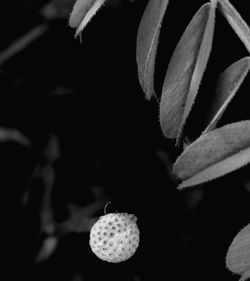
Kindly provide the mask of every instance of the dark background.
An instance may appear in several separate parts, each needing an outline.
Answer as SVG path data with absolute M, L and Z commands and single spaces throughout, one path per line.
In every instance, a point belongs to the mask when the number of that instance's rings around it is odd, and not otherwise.
M 74 30 L 68 26 L 68 17 L 74 1 L 16 1 L 0 0 L 0 54 L 4 54 L 16 41 L 37 26 L 47 24 L 47 31 L 0 65 L 0 130 L 16 129 L 30 140 L 31 145 L 24 146 L 10 138 L 0 142 L 1 188 L 0 205 L 1 225 L 0 234 L 1 280 L 87 280 L 130 280 L 134 281 L 155 280 L 239 280 L 225 269 L 225 257 L 230 243 L 239 230 L 249 222 L 249 166 L 220 179 L 181 192 L 176 189 L 178 182 L 171 174 L 171 164 L 181 152 L 173 143 L 163 137 L 158 120 L 158 103 L 154 100 L 147 102 L 138 82 L 135 54 L 137 29 L 147 1 L 112 1 L 102 8 L 83 31 L 81 44 L 78 39 L 74 39 Z M 91 253 L 88 243 L 88 232 L 85 228 L 76 232 L 77 224 L 63 231 L 59 228 L 69 217 L 68 203 L 83 208 L 93 203 L 98 198 L 106 198 L 111 201 L 108 212 L 128 212 L 136 215 L 141 233 L 140 245 L 135 255 L 128 261 L 120 264 L 111 264 L 101 261 Z M 247 51 L 221 15 L 217 12 L 213 49 L 200 90 L 200 94 L 185 129 L 191 139 L 198 137 L 204 126 L 216 79 L 219 73 L 232 63 L 246 55 Z M 194 14 L 205 1 L 179 1 L 170 1 L 162 27 L 156 63 L 155 89 L 159 97 L 169 59 L 182 33 Z M 39 179 L 33 177 L 36 167 L 50 167 L 54 177 L 51 198 L 53 218 L 58 245 L 47 257 L 37 261 L 36 257 L 49 233 L 42 228 L 43 199 L 46 189 L 45 181 L 47 174 Z M 249 81 L 248 76 L 218 125 L 222 125 L 249 118 L 248 91 Z M 56 139 L 60 152 L 54 161 L 46 153 L 52 135 Z M 245 20 L 249 23 L 249 8 L 247 4 L 231 0 Z M 42 10 L 50 3 L 54 4 L 55 14 L 50 17 Z M 102 215 L 104 206 L 93 213 L 94 218 Z M 28 200 L 24 200 L 28 191 Z

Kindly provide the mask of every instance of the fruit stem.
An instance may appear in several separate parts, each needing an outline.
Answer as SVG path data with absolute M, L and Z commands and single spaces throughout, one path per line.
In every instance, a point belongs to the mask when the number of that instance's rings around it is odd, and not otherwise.
M 106 216 L 106 209 L 109 204 L 111 204 L 111 201 L 108 201 L 105 206 L 104 209 L 104 213 Z

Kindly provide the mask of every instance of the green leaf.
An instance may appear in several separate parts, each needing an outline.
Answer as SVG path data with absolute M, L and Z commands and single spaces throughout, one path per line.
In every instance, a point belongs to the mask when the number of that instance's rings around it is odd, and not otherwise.
M 230 124 L 214 130 L 202 135 L 194 142 L 184 150 L 184 151 L 177 159 L 174 165 L 173 170 L 174 174 L 183 181 L 178 187 L 178 189 L 182 189 L 186 187 L 195 185 L 215 179 L 242 167 L 250 162 L 250 120 Z
M 214 129 L 229 104 L 238 90 L 240 86 L 244 80 L 249 70 L 250 66 L 250 57 L 244 57 L 231 65 L 221 74 L 218 80 L 216 88 L 216 94 L 210 111 L 208 120 L 211 120 L 204 132 L 205 133 Z
M 195 99 L 208 61 L 212 45 L 215 17 L 215 1 L 213 4 L 209 3 L 204 4 L 198 11 L 193 18 L 186 29 L 179 42 L 170 61 L 164 82 L 160 106 L 160 120 L 162 131 L 167 138 L 177 138 L 177 142 L 180 139 L 184 125 L 193 105 Z
M 105 2 L 105 0 L 77 0 L 75 4 L 74 5 L 72 12 L 70 16 L 69 23 L 70 26 L 77 29 L 75 35 L 75 37 L 79 35 L 80 33 L 85 27 L 91 19 Z
M 219 10 L 223 15 L 229 23 L 235 32 L 241 40 L 245 46 L 248 51 L 250 52 L 250 30 L 247 24 L 243 19 L 239 13 L 231 3 L 227 0 L 218 0 L 218 8 Z
M 154 94 L 155 96 L 154 85 L 154 73 L 156 54 L 157 49 L 160 30 L 161 28 L 162 20 L 169 2 L 168 0 L 149 0 L 149 1 L 142 17 L 139 27 L 137 35 L 137 44 L 136 55 L 138 71 L 138 77 L 142 88 L 145 93 L 146 97 L 149 101 Z

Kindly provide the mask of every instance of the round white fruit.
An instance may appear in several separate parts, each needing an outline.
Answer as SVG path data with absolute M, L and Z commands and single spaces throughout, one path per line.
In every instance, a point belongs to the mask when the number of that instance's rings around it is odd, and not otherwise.
M 124 261 L 130 258 L 135 252 L 138 247 L 139 243 L 139 235 L 140 233 L 136 223 L 137 219 L 133 214 L 121 213 L 110 213 L 100 217 L 98 221 L 92 226 L 90 233 L 90 246 L 94 254 L 101 259 L 108 262 L 117 263 Z

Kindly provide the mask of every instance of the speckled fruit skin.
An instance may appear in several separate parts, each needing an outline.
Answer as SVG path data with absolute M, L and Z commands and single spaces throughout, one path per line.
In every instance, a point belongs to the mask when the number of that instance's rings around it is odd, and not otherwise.
M 139 235 L 140 233 L 136 223 L 137 219 L 133 214 L 121 213 L 110 213 L 100 217 L 98 221 L 92 226 L 90 233 L 90 246 L 94 254 L 101 259 L 108 262 L 114 263 L 118 263 L 126 260 L 130 258 L 135 252 L 138 247 L 139 243 Z

